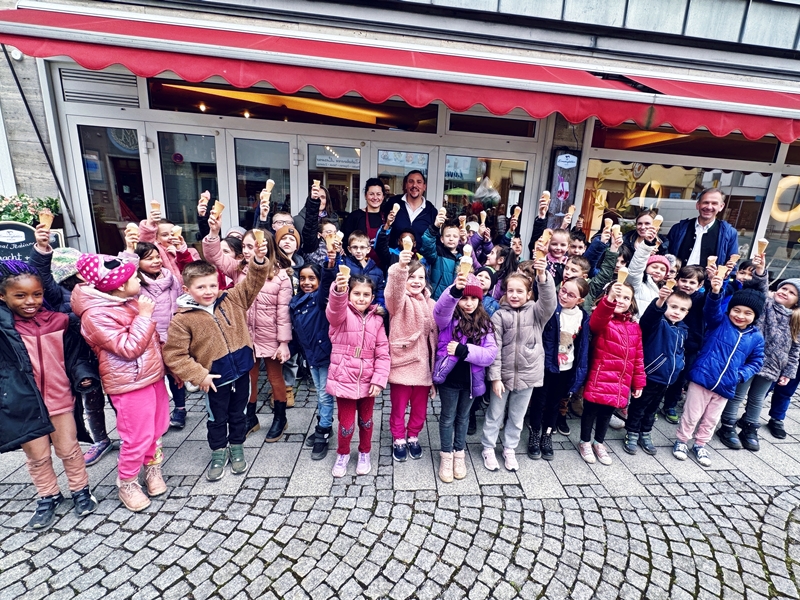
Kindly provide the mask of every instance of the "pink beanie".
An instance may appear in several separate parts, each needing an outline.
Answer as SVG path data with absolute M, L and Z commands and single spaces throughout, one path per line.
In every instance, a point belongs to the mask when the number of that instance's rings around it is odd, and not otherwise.
M 648 259 L 647 266 L 655 263 L 659 263 L 665 266 L 668 273 L 671 268 L 671 265 L 669 261 L 665 256 L 661 255 L 653 255 Z
M 98 291 L 106 293 L 119 288 L 125 284 L 129 279 L 135 275 L 137 268 L 134 263 L 124 263 L 112 269 L 108 269 L 104 264 L 104 257 L 94 254 L 82 254 L 76 264 L 77 270 L 86 282 L 94 286 Z

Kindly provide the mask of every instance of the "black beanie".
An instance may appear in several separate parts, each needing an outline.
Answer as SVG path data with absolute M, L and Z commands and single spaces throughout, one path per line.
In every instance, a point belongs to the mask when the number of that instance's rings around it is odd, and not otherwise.
M 476 276 L 481 272 L 486 272 L 489 276 L 491 281 L 490 290 L 493 290 L 496 285 L 497 281 L 497 273 L 493 269 L 489 267 L 483 266 L 475 271 L 474 273 Z
M 755 319 L 757 321 L 764 309 L 765 299 L 765 295 L 758 290 L 745 288 L 737 291 L 733 294 L 728 305 L 728 313 L 735 306 L 744 306 L 752 309 L 755 314 Z

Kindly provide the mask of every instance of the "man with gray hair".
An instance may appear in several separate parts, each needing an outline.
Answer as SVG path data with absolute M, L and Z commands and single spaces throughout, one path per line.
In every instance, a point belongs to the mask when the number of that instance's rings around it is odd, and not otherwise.
M 716 188 L 703 189 L 697 197 L 696 206 L 698 217 L 685 219 L 672 226 L 667 236 L 668 251 L 681 260 L 683 265 L 698 265 L 705 267 L 709 256 L 718 256 L 718 264 L 725 264 L 733 254 L 738 254 L 738 235 L 736 229 L 726 222 L 717 219 L 717 215 L 723 211 L 725 206 L 725 195 Z

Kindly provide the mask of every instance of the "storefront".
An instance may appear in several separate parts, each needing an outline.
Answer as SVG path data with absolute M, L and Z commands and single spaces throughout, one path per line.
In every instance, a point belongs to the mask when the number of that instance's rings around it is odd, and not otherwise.
M 48 11 L 28 9 L 0 12 L 0 40 L 41 59 L 40 80 L 48 107 L 57 163 L 70 202 L 82 249 L 116 253 L 125 223 L 142 218 L 151 199 L 164 205 L 168 218 L 194 233 L 196 200 L 204 189 L 227 204 L 224 226 L 250 226 L 258 194 L 267 179 L 274 179 L 273 201 L 287 202 L 294 214 L 302 208 L 311 180 L 318 179 L 329 189 L 334 209 L 345 214 L 363 205 L 362 188 L 367 178 L 378 176 L 397 194 L 405 173 L 420 169 L 428 178 L 427 198 L 455 214 L 487 211 L 494 222 L 517 204 L 523 207 L 521 234 L 527 243 L 540 190 L 552 187 L 554 221 L 574 202 L 590 228 L 597 228 L 604 212 L 611 211 L 626 223 L 640 208 L 656 208 L 665 218 L 665 227 L 694 214 L 694 196 L 702 187 L 718 186 L 730 197 L 724 217 L 740 231 L 740 247 L 765 234 L 776 241 L 769 247 L 774 270 L 798 276 L 794 249 L 800 239 L 800 145 L 800 94 L 715 86 L 696 82 L 618 75 L 541 63 L 522 55 L 502 56 L 384 42 L 302 36 L 297 31 L 228 25 L 199 14 L 186 23 L 115 9 L 101 15 L 76 5 Z

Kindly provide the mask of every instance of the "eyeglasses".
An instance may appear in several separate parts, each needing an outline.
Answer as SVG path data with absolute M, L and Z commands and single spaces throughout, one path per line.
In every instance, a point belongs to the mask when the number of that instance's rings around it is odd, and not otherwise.
M 293 221 L 291 220 L 273 220 L 273 225 L 284 226 L 288 226 L 293 225 Z
M 579 299 L 580 297 L 581 296 L 566 291 L 562 289 L 559 293 L 562 296 L 568 299 Z

